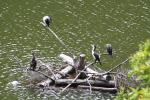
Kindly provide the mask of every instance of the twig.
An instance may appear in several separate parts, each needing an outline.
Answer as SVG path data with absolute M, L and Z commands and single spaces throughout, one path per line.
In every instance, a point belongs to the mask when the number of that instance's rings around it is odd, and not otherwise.
M 117 73 L 115 77 L 115 88 L 118 88 L 118 74 L 119 74 L 117 69 Z
M 71 86 L 72 84 L 73 83 L 77 80 L 81 73 L 80 71 L 78 74 L 71 83 L 66 86 L 60 93 L 64 92 L 67 88 Z M 95 63 L 96 62 L 93 62 L 91 63 L 86 66 L 85 67 L 82 71 L 83 71 L 91 65 Z
M 115 69 L 119 67 L 125 63 L 130 59 L 132 58 L 130 57 L 128 58 L 124 61 L 117 65 L 108 71 L 104 73 L 107 73 L 105 74 L 109 73 Z
M 88 74 L 92 74 L 94 76 L 102 76 L 108 74 L 108 73 L 89 73 L 85 71 L 80 71 L 85 73 Z M 127 77 L 125 74 L 121 73 L 113 72 L 109 72 L 110 75 L 111 74 L 117 74 L 122 76 Z
M 50 79 L 53 81 L 56 81 L 44 73 L 40 71 L 34 71 L 37 72 L 41 74 Z
M 49 66 L 45 65 L 42 61 L 39 60 L 42 65 L 40 66 L 44 66 L 51 72 L 55 79 L 56 79 L 56 76 L 55 75 Z
M 90 87 L 90 95 L 92 92 L 92 87 L 89 81 L 89 79 L 93 76 L 91 76 L 86 79 Z
M 17 59 L 14 55 L 13 57 L 14 59 L 21 68 L 22 66 L 22 65 L 18 59 L 18 57 Z

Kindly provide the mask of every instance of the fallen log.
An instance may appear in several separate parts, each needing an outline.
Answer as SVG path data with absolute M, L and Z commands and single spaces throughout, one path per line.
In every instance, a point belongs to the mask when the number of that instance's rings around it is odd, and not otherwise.
M 94 69 L 88 68 L 87 67 L 86 72 L 89 73 L 98 74 L 98 72 L 93 70 Z M 86 74 L 90 77 L 93 75 L 91 74 Z
M 56 74 L 54 75 L 56 76 L 53 75 L 49 78 L 48 79 L 41 82 L 37 84 L 39 87 L 47 87 L 45 86 L 53 85 L 55 82 L 55 80 L 60 79 L 66 76 L 66 75 L 74 70 L 74 67 L 72 66 L 67 66 L 67 67 L 63 69 Z
M 109 81 L 95 80 L 88 80 L 88 82 L 85 78 L 84 80 L 82 79 L 77 79 L 77 80 L 73 82 L 74 79 L 59 79 L 55 80 L 55 85 L 58 86 L 67 86 L 68 84 L 72 84 L 69 86 L 75 86 L 75 87 L 79 85 L 82 85 L 89 86 L 89 82 L 91 85 L 92 86 L 105 87 L 109 87 L 110 88 L 115 87 L 115 81 L 111 81 L 107 82 Z
M 72 57 L 71 59 L 71 57 L 64 54 L 60 54 L 59 57 L 60 58 L 64 61 L 62 62 L 64 62 L 72 66 L 74 66 L 74 61 Z
M 90 89 L 91 87 L 92 90 L 104 92 L 117 93 L 117 88 L 110 88 L 106 87 L 108 88 L 104 87 L 92 87 L 94 86 L 90 87 L 90 86 L 79 85 L 78 88 L 81 89 Z

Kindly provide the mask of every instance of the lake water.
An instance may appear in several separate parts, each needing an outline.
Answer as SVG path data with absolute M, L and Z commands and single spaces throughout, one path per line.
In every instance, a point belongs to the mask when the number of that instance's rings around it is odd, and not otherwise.
M 91 55 L 91 44 L 96 44 L 98 52 L 105 52 L 105 44 L 111 43 L 113 47 L 114 58 L 110 58 L 106 56 L 102 57 L 103 69 L 107 70 L 112 67 L 124 60 L 134 53 L 138 50 L 138 45 L 146 40 L 150 38 L 150 0 L 38 0 L 0 0 L 0 62 L 0 100 L 38 100 L 61 99 L 74 100 L 79 99 L 83 100 L 100 99 L 106 99 L 111 98 L 111 95 L 105 94 L 98 92 L 93 92 L 90 96 L 88 91 L 74 91 L 68 92 L 64 95 L 60 95 L 54 94 L 49 95 L 37 93 L 27 88 L 21 84 L 18 89 L 14 89 L 7 87 L 8 83 L 16 80 L 22 82 L 24 75 L 22 69 L 24 69 L 17 64 L 18 61 L 14 60 L 14 56 L 18 58 L 19 62 L 23 65 L 28 64 L 31 58 L 31 51 L 35 52 L 38 59 L 42 59 L 46 62 L 50 62 L 58 64 L 61 64 L 61 60 L 58 59 L 58 55 L 63 52 L 67 54 L 69 53 L 68 49 L 64 48 L 56 38 L 47 30 L 40 24 L 43 16 L 47 15 L 52 17 L 52 21 L 51 28 L 61 39 L 73 53 L 78 57 L 81 53 L 85 53 L 87 61 L 92 61 L 93 59 Z

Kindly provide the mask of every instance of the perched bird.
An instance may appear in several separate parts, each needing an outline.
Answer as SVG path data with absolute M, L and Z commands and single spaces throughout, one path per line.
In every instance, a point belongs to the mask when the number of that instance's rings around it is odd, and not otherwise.
M 33 51 L 32 56 L 33 56 L 31 61 L 30 64 L 30 69 L 33 71 L 35 71 L 37 64 L 36 58 L 35 57 L 35 53 Z
M 107 81 L 113 80 L 112 79 L 112 78 L 110 74 L 111 73 L 108 73 L 102 77 Z
M 110 44 L 106 44 L 106 48 L 108 55 L 110 55 L 112 58 L 112 45 Z
M 100 56 L 96 51 L 96 46 L 95 45 L 91 45 L 92 47 L 92 55 L 95 60 L 95 64 L 97 60 L 101 66 Z
M 52 19 L 48 16 L 44 16 L 43 18 L 43 22 L 44 26 L 45 26 L 49 27 L 51 22 L 52 22 Z

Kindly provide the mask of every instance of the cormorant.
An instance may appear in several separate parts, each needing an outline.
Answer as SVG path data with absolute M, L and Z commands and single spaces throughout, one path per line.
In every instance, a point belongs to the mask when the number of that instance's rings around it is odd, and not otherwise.
M 51 22 L 52 22 L 52 19 L 48 16 L 44 16 L 43 18 L 43 22 L 45 26 L 49 27 Z
M 30 69 L 33 71 L 35 71 L 37 64 L 37 63 L 34 52 L 33 51 L 32 56 L 33 56 L 31 61 L 30 64 Z
M 101 66 L 100 56 L 96 51 L 96 46 L 95 45 L 91 45 L 92 47 L 92 55 L 95 60 L 95 64 L 97 60 L 100 64 Z
M 106 44 L 106 48 L 108 55 L 110 55 L 112 58 L 112 45 L 110 44 Z

